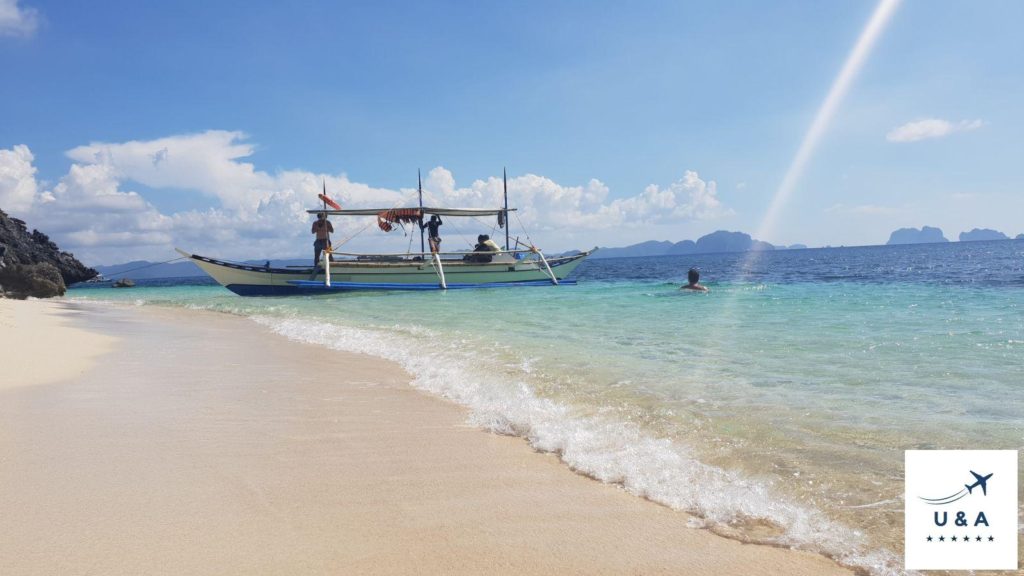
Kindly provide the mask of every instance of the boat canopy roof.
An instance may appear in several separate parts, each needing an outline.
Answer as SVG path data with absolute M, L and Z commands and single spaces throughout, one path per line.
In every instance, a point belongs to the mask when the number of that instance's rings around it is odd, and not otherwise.
M 338 210 L 326 209 L 310 209 L 306 212 L 312 214 L 317 214 L 322 212 L 328 215 L 349 216 L 372 216 L 397 210 L 420 210 L 425 215 L 456 216 L 472 217 L 479 216 L 495 216 L 504 212 L 506 209 L 466 209 L 421 207 L 408 207 L 406 208 L 379 208 L 357 209 L 344 209 Z M 517 210 L 514 208 L 508 208 L 509 213 Z

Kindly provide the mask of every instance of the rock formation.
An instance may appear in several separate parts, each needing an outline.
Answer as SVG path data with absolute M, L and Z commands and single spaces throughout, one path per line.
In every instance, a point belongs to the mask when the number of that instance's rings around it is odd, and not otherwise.
M 60 251 L 57 245 L 44 234 L 36 230 L 28 231 L 24 221 L 9 216 L 0 209 L 0 295 L 15 298 L 38 297 L 42 298 L 63 295 L 68 285 L 95 277 L 97 272 L 78 261 L 72 254 Z
M 748 234 L 741 232 L 733 232 L 720 230 L 701 237 L 696 241 L 695 253 L 715 253 L 772 250 L 773 246 L 766 242 L 754 240 Z
M 959 238 L 960 242 L 975 241 L 1002 240 L 1010 239 L 1003 233 L 995 230 L 974 228 L 970 231 L 960 233 Z
M 937 243 L 948 242 L 941 229 L 927 226 L 923 226 L 921 229 L 913 228 L 902 228 L 892 232 L 886 245 L 904 244 Z
M 685 240 L 674 243 L 667 241 L 648 241 L 620 248 L 602 248 L 594 255 L 595 259 L 602 258 L 702 254 L 728 252 L 763 251 L 776 249 L 773 245 L 769 243 L 753 239 L 746 233 L 720 230 L 701 237 L 695 242 L 691 240 Z

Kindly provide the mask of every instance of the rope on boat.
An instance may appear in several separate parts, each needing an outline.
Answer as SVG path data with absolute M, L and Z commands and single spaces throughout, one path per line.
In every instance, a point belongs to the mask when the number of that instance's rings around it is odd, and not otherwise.
M 450 218 L 446 223 L 446 225 L 450 226 L 457 236 L 471 248 L 476 245 L 467 240 L 466 235 L 453 224 Z
M 162 262 L 152 263 L 137 267 L 125 270 L 118 271 L 112 275 L 119 276 L 131 272 L 151 267 L 175 262 L 181 260 L 189 259 L 190 257 L 183 256 L 166 261 Z
M 472 248 L 476 245 L 474 241 L 467 238 L 474 238 L 479 235 L 470 235 L 468 236 L 454 225 L 450 219 L 444 224 L 451 227 L 449 228 L 464 241 L 468 247 Z M 490 234 L 494 234 L 497 227 L 497 224 L 490 224 L 477 216 L 470 216 L 469 219 L 475 220 L 481 224 L 485 228 L 490 227 Z M 429 200 L 436 201 L 437 204 L 445 204 L 437 198 L 428 191 L 424 191 Z M 506 249 L 510 249 L 512 247 L 506 247 Z M 506 221 L 506 226 L 509 224 Z
M 526 236 L 528 244 L 521 243 L 517 236 L 516 243 L 518 245 L 523 245 L 528 247 L 532 250 L 536 251 L 537 249 L 532 240 L 529 233 L 525 227 L 522 223 L 517 212 L 514 214 L 518 223 L 520 228 Z
M 519 216 L 518 212 L 510 211 L 515 217 L 519 226 L 523 231 L 529 244 L 522 243 L 516 238 L 516 245 L 522 245 L 530 248 L 530 251 L 536 253 L 537 249 Z M 470 247 L 475 247 L 474 242 L 468 239 L 467 235 L 449 220 L 446 225 Z M 349 236 L 335 246 L 331 247 L 332 252 L 369 228 L 374 222 L 371 222 L 355 233 Z M 495 223 L 487 222 L 476 216 L 469 217 L 481 224 L 485 229 L 489 228 L 490 234 L 494 234 L 499 226 Z M 439 201 L 430 191 L 424 190 L 424 193 L 428 200 Z M 406 255 L 411 254 L 412 238 L 410 234 L 410 240 Z M 510 252 L 514 251 L 512 246 L 506 246 L 505 250 Z M 393 208 L 405 203 L 406 199 L 404 199 L 393 207 Z M 511 225 L 506 216 L 505 226 Z M 410 194 L 407 198 L 412 198 Z
M 411 254 L 411 249 L 413 241 L 416 235 L 412 234 L 407 234 L 409 241 L 407 247 L 406 254 L 409 255 Z M 404 230 L 404 225 L 403 227 L 403 232 Z
M 350 235 L 337 244 L 339 248 L 357 236 L 361 234 L 368 228 L 373 225 L 377 224 L 377 220 L 370 220 L 369 223 L 364 226 L 356 232 Z M 391 209 L 395 209 L 404 204 L 413 196 L 410 194 L 405 197 L 401 198 L 397 203 L 393 205 Z M 331 250 L 335 250 L 333 244 Z

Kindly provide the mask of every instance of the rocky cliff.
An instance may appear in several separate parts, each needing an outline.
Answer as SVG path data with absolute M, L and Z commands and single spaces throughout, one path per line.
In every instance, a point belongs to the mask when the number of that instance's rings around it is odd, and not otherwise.
M 741 232 L 733 232 L 720 230 L 701 237 L 695 242 L 691 240 L 685 240 L 674 243 L 667 241 L 648 241 L 620 248 L 603 248 L 595 254 L 594 258 L 628 257 L 645 256 L 680 255 L 773 250 L 775 247 L 769 243 L 752 239 L 749 235 Z
M 57 245 L 44 234 L 36 230 L 28 231 L 24 221 L 9 216 L 0 209 L 0 296 L 17 298 L 34 297 L 49 297 L 63 295 L 68 285 L 95 277 L 97 272 L 78 261 L 72 254 L 60 251 Z
M 948 242 L 941 229 L 927 226 L 923 226 L 921 229 L 913 228 L 902 228 L 892 232 L 886 245 L 906 244 L 933 243 L 939 243 Z
M 958 235 L 961 242 L 976 241 L 1003 240 L 1009 239 L 1010 238 L 1003 233 L 995 230 L 975 228 L 968 232 L 962 232 Z
M 720 230 L 701 237 L 696 241 L 692 253 L 699 254 L 758 251 L 766 251 L 773 250 L 774 246 L 769 243 L 752 239 L 750 235 L 742 232 L 735 232 Z

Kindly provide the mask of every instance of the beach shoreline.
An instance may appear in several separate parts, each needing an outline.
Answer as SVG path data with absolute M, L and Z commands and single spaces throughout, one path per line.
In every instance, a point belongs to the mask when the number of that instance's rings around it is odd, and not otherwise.
M 825 557 L 801 551 L 740 543 L 691 526 L 694 518 L 572 472 L 552 454 L 539 454 L 520 438 L 486 433 L 466 424 L 466 409 L 408 386 L 411 378 L 399 365 L 380 359 L 291 341 L 245 318 L 214 312 L 80 303 L 31 301 L 3 303 L 5 359 L 26 358 L 73 334 L 82 341 L 61 354 L 60 374 L 26 361 L 18 381 L 36 385 L 0 387 L 0 563 L 0 574 L 234 573 L 554 573 L 821 574 L 850 572 Z M 58 340 L 25 337 L 34 316 L 47 317 L 46 333 Z
M 21 301 L 0 298 L 0 364 L 3 374 L 0 384 L 0 391 L 17 386 L 31 386 L 68 380 L 80 376 L 93 367 L 100 357 L 112 351 L 117 341 L 117 337 L 83 329 L 74 319 L 78 313 L 74 305 L 62 300 L 33 300 Z

